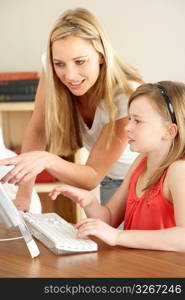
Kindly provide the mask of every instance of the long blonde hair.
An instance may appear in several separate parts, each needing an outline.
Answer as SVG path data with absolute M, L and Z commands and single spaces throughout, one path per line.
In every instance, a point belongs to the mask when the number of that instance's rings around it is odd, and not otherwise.
M 152 185 L 158 182 L 164 171 L 166 169 L 174 162 L 178 160 L 185 160 L 185 84 L 180 82 L 166 81 L 162 81 L 158 83 L 163 86 L 166 90 L 171 103 L 175 114 L 178 131 L 175 137 L 172 142 L 171 147 L 166 157 L 157 170 L 153 174 L 144 190 L 148 189 Z M 147 83 L 148 84 L 143 84 L 138 87 L 129 98 L 128 107 L 129 108 L 131 104 L 138 96 L 145 95 L 152 105 L 155 108 L 165 121 L 172 123 L 172 119 L 166 103 L 162 94 L 157 84 Z
M 140 83 L 143 83 L 141 76 L 139 74 L 134 68 L 123 62 L 115 55 L 110 43 L 97 19 L 87 9 L 79 8 L 73 10 L 67 10 L 59 17 L 50 34 L 48 42 L 47 54 L 46 99 L 46 116 L 45 120 L 47 144 L 50 151 L 56 154 L 66 156 L 73 153 L 82 146 L 82 143 L 77 112 L 74 97 L 66 87 L 62 83 L 57 76 L 54 70 L 52 60 L 52 45 L 55 41 L 70 35 L 76 36 L 88 40 L 94 47 L 97 52 L 101 53 L 104 59 L 104 62 L 100 69 L 100 73 L 98 79 L 93 87 L 93 95 L 92 99 L 98 99 L 98 102 L 93 104 L 97 106 L 101 99 L 105 99 L 106 106 L 109 116 L 108 132 L 106 144 L 107 146 L 110 142 L 114 132 L 114 128 L 116 112 L 116 106 L 113 100 L 115 93 L 121 93 L 131 94 L 134 90 L 128 81 L 136 81 Z

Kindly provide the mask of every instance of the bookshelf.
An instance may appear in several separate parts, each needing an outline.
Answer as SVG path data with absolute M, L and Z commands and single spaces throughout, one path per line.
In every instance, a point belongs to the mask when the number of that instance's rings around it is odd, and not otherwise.
M 31 117 L 34 107 L 34 102 L 5 102 L 0 104 L 0 128 L 2 128 L 4 142 L 7 148 L 12 149 L 16 149 L 20 148 L 23 138 L 24 132 Z M 48 194 L 52 189 L 60 184 L 60 182 L 53 183 L 36 183 L 35 188 L 40 197 L 42 208 L 42 212 L 56 212 L 63 217 L 68 221 L 74 223 L 78 221 L 83 217 L 84 217 L 84 213 L 82 209 L 69 199 L 63 196 L 59 196 L 55 201 L 49 200 Z M 72 159 L 78 162 L 80 158 L 79 153 Z
M 25 111 L 33 111 L 34 107 L 34 103 L 32 102 L 6 102 L 8 103 L 3 102 L 5 103 L 0 103 L 0 112 L 1 112 L 5 111 L 3 112 L 20 111 L 18 112 Z

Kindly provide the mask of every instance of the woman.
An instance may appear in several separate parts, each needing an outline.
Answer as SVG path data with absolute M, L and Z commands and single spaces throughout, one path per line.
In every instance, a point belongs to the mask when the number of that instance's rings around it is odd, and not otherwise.
M 127 139 L 124 128 L 128 121 L 127 116 L 127 101 L 129 96 L 142 81 L 141 77 L 134 68 L 122 62 L 115 54 L 101 26 L 95 17 L 85 9 L 80 8 L 72 10 L 68 10 L 59 17 L 50 34 L 47 49 L 47 58 L 44 62 L 44 69 L 41 76 L 37 92 L 34 112 L 26 133 L 22 147 L 22 152 L 26 152 L 13 159 L 3 160 L 0 164 L 13 164 L 14 168 L 1 180 L 20 185 L 15 204 L 22 210 L 27 210 L 29 206 L 30 193 L 34 184 L 35 176 L 43 170 L 47 170 L 60 181 L 90 190 L 94 188 L 101 182 L 101 202 L 105 203 L 122 181 L 129 167 L 136 155 L 129 151 Z M 83 145 L 89 150 L 89 156 L 85 165 L 78 165 L 61 158 L 74 153 Z M 106 190 L 108 185 L 108 194 Z

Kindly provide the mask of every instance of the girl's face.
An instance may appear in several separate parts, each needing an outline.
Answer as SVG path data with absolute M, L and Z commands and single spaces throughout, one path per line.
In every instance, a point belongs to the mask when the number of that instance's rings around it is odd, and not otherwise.
M 126 130 L 131 151 L 143 153 L 147 153 L 151 152 L 160 151 L 161 147 L 164 147 L 164 138 L 167 128 L 165 122 L 161 116 L 157 111 L 152 105 L 150 100 L 145 96 L 139 96 L 134 99 L 130 106 L 129 111 L 129 121 L 127 127 L 126 125 Z
M 68 36 L 64 38 L 56 41 L 52 44 L 52 50 L 54 69 L 57 75 L 60 80 L 71 92 L 73 94 L 77 96 L 81 96 L 85 94 L 95 83 L 99 75 L 100 69 L 100 65 L 102 62 L 101 56 L 87 40 L 78 37 L 72 36 Z

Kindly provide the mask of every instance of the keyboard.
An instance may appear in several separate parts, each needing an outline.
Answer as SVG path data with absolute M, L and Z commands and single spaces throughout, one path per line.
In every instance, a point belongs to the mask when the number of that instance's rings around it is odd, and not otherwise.
M 57 214 L 55 213 L 46 213 L 42 214 L 32 213 L 21 213 L 21 214 L 32 235 L 41 242 L 48 248 L 57 255 L 65 253 L 73 253 L 86 252 L 97 251 L 98 247 L 97 243 L 89 239 L 81 239 L 76 237 L 77 231 L 72 224 L 69 223 Z

